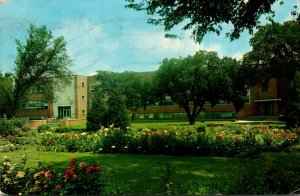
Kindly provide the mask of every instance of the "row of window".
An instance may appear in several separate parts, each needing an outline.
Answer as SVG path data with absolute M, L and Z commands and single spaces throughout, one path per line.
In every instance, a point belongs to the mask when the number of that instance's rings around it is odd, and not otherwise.
M 30 100 L 28 101 L 21 101 L 20 104 L 20 109 L 26 110 L 29 109 L 27 110 L 31 109 L 29 110 L 34 109 L 48 109 L 48 102 L 45 100 Z

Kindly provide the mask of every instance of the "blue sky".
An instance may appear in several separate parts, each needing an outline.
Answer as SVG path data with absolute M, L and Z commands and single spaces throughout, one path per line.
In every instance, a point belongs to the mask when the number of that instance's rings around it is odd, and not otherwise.
M 225 37 L 226 30 L 219 36 L 212 34 L 207 34 L 200 45 L 195 43 L 190 37 L 190 31 L 182 31 L 178 28 L 171 32 L 183 37 L 180 39 L 170 39 L 164 38 L 163 26 L 154 26 L 146 23 L 148 17 L 145 12 L 138 12 L 124 7 L 126 3 L 125 0 L 0 0 L 0 71 L 5 72 L 12 72 L 16 55 L 16 39 L 25 40 L 30 23 L 37 26 L 46 25 L 48 29 L 52 31 L 55 36 L 63 36 L 67 42 L 67 48 L 69 54 L 73 60 L 73 67 L 71 68 L 74 74 L 85 75 L 89 75 L 94 73 L 98 70 L 105 70 L 121 72 L 124 71 L 153 71 L 157 69 L 164 58 L 170 58 L 182 56 L 192 55 L 200 49 L 204 50 L 215 51 L 221 56 L 228 56 L 240 59 L 243 54 L 251 49 L 249 45 L 250 36 L 246 31 L 238 40 L 232 41 Z M 275 21 L 282 22 L 291 18 L 290 13 L 295 5 L 300 6 L 300 0 L 285 0 L 284 5 L 280 6 L 278 2 L 272 6 L 276 14 Z M 225 25 L 223 29 L 230 29 L 229 25 Z

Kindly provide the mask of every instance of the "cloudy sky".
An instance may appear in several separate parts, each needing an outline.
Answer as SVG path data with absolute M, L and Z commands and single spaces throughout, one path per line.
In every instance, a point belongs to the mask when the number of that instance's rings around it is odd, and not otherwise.
M 71 68 L 75 74 L 86 75 L 94 74 L 97 70 L 124 71 L 152 71 L 157 69 L 160 63 L 164 58 L 168 58 L 191 55 L 200 49 L 213 51 L 217 51 L 220 56 L 229 56 L 237 58 L 241 58 L 243 54 L 251 49 L 249 45 L 249 40 L 251 36 L 247 33 L 243 33 L 240 39 L 231 42 L 225 35 L 226 31 L 222 35 L 218 36 L 211 34 L 206 35 L 201 45 L 195 43 L 190 37 L 190 32 L 186 31 L 176 30 L 172 31 L 183 39 L 170 39 L 164 38 L 163 26 L 154 26 L 146 23 L 148 16 L 143 12 L 138 12 L 124 7 L 126 3 L 125 0 L 0 0 L 0 71 L 4 72 L 8 72 L 12 71 L 16 54 L 16 39 L 25 40 L 30 23 L 37 26 L 46 25 L 48 29 L 52 31 L 55 36 L 63 36 L 67 42 L 68 53 L 72 57 L 74 66 Z M 273 9 L 276 13 L 275 21 L 282 22 L 291 18 L 290 13 L 295 5 L 300 6 L 300 0 L 285 0 L 284 5 L 280 6 L 279 3 L 274 4 Z M 230 29 L 229 25 L 223 28 Z

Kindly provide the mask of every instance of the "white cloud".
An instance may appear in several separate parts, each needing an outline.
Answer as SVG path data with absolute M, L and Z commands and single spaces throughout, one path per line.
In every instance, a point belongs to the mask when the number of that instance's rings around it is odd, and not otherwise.
M 232 55 L 231 56 L 232 58 L 236 58 L 237 60 L 241 60 L 243 57 L 244 53 L 240 52 L 237 52 Z
M 4 3 L 8 1 L 6 0 L 0 0 L 0 3 Z
M 90 73 L 96 70 L 105 69 L 109 69 L 110 66 L 106 63 L 103 55 L 109 53 L 113 54 L 118 47 L 117 42 L 108 42 L 104 30 L 104 25 L 101 21 L 96 23 L 93 23 L 85 18 L 81 18 L 63 22 L 61 26 L 58 27 L 53 31 L 56 36 L 64 36 L 67 43 L 67 49 L 69 54 L 73 60 L 75 67 L 72 69 L 78 74 L 82 74 L 82 75 Z

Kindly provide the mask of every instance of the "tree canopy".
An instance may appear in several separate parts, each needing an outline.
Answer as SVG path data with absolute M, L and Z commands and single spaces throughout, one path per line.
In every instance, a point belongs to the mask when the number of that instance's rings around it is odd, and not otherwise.
M 223 30 L 221 25 L 225 23 L 233 25 L 233 30 L 228 33 L 231 39 L 235 39 L 239 37 L 241 32 L 248 29 L 250 33 L 259 23 L 259 18 L 264 14 L 273 14 L 271 7 L 277 0 L 215 0 L 211 1 L 201 0 L 126 0 L 128 3 L 127 7 L 140 11 L 146 11 L 148 15 L 152 15 L 154 17 L 148 19 L 148 23 L 156 25 L 163 25 L 166 32 L 170 31 L 174 26 L 181 24 L 183 25 L 183 30 L 187 30 L 192 29 L 193 38 L 197 42 L 201 42 L 205 34 L 209 32 L 213 32 L 219 34 Z M 167 34 L 165 36 L 174 37 L 174 35 Z
M 99 80 L 98 90 L 102 96 L 110 97 L 110 95 L 117 95 L 115 94 L 123 95 L 125 99 L 126 105 L 128 109 L 134 110 L 140 107 L 145 107 L 150 101 L 151 96 L 150 96 L 151 92 L 151 84 L 148 80 L 143 78 L 140 74 L 133 72 L 124 72 L 120 73 L 104 71 L 98 71 L 97 75 L 97 79 Z
M 11 89 L 11 91 L 6 94 L 4 99 L 9 104 L 5 112 L 9 118 L 14 116 L 19 106 L 20 99 L 26 99 L 26 94 L 30 88 L 41 88 L 48 99 L 53 99 L 53 94 L 51 90 L 54 84 L 56 89 L 58 89 L 71 81 L 71 72 L 69 68 L 73 64 L 67 53 L 66 47 L 66 43 L 63 37 L 59 37 L 55 38 L 49 30 L 44 26 L 38 27 L 31 25 L 28 31 L 28 36 L 24 44 L 18 40 L 16 41 L 17 45 L 17 56 L 12 76 L 13 82 L 10 83 L 11 87 L 0 85 L 1 91 L 4 89 Z
M 300 23 L 293 21 L 288 21 L 282 24 L 276 23 L 269 24 L 261 27 L 259 29 L 250 40 L 250 45 L 252 46 L 252 50 L 244 55 L 243 59 L 243 63 L 245 67 L 249 70 L 251 70 L 252 74 L 249 74 L 251 81 L 255 83 L 263 82 L 273 77 L 278 78 L 283 78 L 290 79 L 294 77 L 296 72 L 300 70 Z
M 172 100 L 181 106 L 185 111 L 189 120 L 190 124 L 194 124 L 197 117 L 203 109 L 205 103 L 210 102 L 211 106 L 216 105 L 221 100 L 230 100 L 233 98 L 234 80 L 227 71 L 231 70 L 230 66 L 234 67 L 239 64 L 236 60 L 228 58 L 220 59 L 215 52 L 198 51 L 195 55 L 177 59 L 165 59 L 156 73 L 154 79 L 156 82 L 156 88 L 160 94 L 160 96 L 170 96 Z M 239 88 L 235 88 L 235 95 L 240 96 L 240 100 L 242 100 L 242 96 L 246 93 L 245 86 L 237 93 Z

